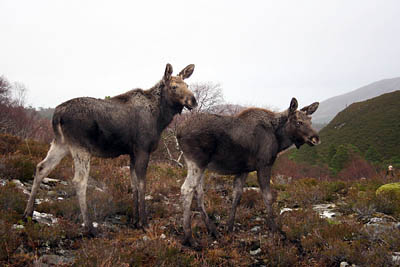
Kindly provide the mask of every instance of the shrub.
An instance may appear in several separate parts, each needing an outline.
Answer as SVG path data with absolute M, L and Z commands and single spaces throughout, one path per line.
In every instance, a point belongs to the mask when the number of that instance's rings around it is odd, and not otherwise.
M 8 183 L 5 185 L 0 187 L 0 219 L 11 223 L 15 223 L 17 221 L 22 218 L 22 214 L 23 214 L 26 202 L 25 201 L 25 197 L 23 193 L 12 183 Z

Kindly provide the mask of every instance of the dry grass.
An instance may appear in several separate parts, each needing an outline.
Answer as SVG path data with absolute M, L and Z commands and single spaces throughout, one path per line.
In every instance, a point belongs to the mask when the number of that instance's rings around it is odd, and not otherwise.
M 75 265 L 80 266 L 258 266 L 338 266 L 342 260 L 360 266 L 391 266 L 390 256 L 392 252 L 400 251 L 399 230 L 384 232 L 378 237 L 363 229 L 364 219 L 377 212 L 392 216 L 396 220 L 400 220 L 400 211 L 395 200 L 376 197 L 375 190 L 387 181 L 379 177 L 372 179 L 335 180 L 311 178 L 296 179 L 289 184 L 273 186 L 276 201 L 273 207 L 279 224 L 286 235 L 286 240 L 279 234 L 271 233 L 266 223 L 265 208 L 259 192 L 249 190 L 243 194 L 242 202 L 238 209 L 233 233 L 226 233 L 226 225 L 230 210 L 233 178 L 206 172 L 205 198 L 207 211 L 216 224 L 220 237 L 216 240 L 209 236 L 197 210 L 196 200 L 193 205 L 193 233 L 203 248 L 198 252 L 182 245 L 183 231 L 181 222 L 180 189 L 186 174 L 185 170 L 163 162 L 151 163 L 148 170 L 147 194 L 152 197 L 147 202 L 149 226 L 145 231 L 131 228 L 132 199 L 128 169 L 124 168 L 129 162 L 125 156 L 113 160 L 93 159 L 91 175 L 94 181 L 88 190 L 88 202 L 90 214 L 99 224 L 99 234 L 94 238 L 83 238 L 79 207 L 74 191 L 70 185 L 58 185 L 51 190 L 65 192 L 63 201 L 42 202 L 36 210 L 53 214 L 58 218 L 58 223 L 52 226 L 41 225 L 32 221 L 22 222 L 21 218 L 27 197 L 11 183 L 0 187 L 0 265 L 13 266 L 30 265 L 43 254 L 59 254 L 61 250 L 70 251 L 74 254 Z M 344 216 L 335 222 L 321 218 L 311 208 L 311 204 L 333 202 L 341 203 L 339 207 Z M 68 157 L 50 176 L 68 181 L 72 178 L 71 161 Z M 20 153 L 36 164 L 41 159 L 9 146 L 1 151 L 8 151 L 5 155 Z M 279 214 L 281 207 L 296 207 L 300 210 Z M 252 173 L 247 182 L 247 186 L 256 186 L 255 177 Z M 24 224 L 24 229 L 14 229 L 13 224 Z M 38 194 L 44 198 L 47 192 L 42 189 Z M 103 191 L 95 188 L 102 187 Z

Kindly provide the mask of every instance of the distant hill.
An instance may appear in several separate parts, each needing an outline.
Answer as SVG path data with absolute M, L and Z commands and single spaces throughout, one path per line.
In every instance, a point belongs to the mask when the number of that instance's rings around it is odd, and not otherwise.
M 320 106 L 313 116 L 313 123 L 317 123 L 321 124 L 330 122 L 336 115 L 339 112 L 348 106 L 355 102 L 363 101 L 383 94 L 392 92 L 400 89 L 400 77 L 388 79 L 381 80 L 355 90 L 348 93 L 330 98 L 324 101 L 320 102 Z
M 340 146 L 352 146 L 360 155 L 369 160 L 379 162 L 385 162 L 400 163 L 400 91 L 395 91 L 361 102 L 353 103 L 342 111 L 325 127 L 319 132 L 322 143 L 316 147 L 309 147 L 305 145 L 299 150 L 294 150 L 290 152 L 295 159 L 312 163 L 329 163 L 332 158 L 338 150 Z

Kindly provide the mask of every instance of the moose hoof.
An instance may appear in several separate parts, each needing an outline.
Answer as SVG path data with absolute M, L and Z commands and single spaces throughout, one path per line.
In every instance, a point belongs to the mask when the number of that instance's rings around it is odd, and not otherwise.
M 23 221 L 24 221 L 26 222 L 30 216 L 31 219 L 33 216 L 33 211 L 25 211 L 23 215 L 23 219 L 22 217 Z
M 87 226 L 85 225 L 83 229 L 82 234 L 85 237 L 92 238 L 97 236 L 99 234 L 99 230 L 96 228 L 95 228 L 91 225 L 92 226 Z
M 200 251 L 202 249 L 201 245 L 197 242 L 195 241 L 193 237 L 188 237 L 190 238 L 185 238 L 182 243 L 182 245 L 187 246 L 197 251 Z
M 211 236 L 217 239 L 219 236 L 219 235 L 216 228 L 215 224 L 211 223 L 210 223 L 207 228 L 208 228 L 208 232 L 212 235 Z

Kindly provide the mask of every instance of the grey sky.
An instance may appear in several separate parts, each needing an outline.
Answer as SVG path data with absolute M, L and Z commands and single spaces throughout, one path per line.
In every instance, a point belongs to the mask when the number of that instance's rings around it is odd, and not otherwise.
M 176 73 L 191 62 L 197 66 L 188 83 L 210 81 L 222 84 L 225 98 L 228 102 L 239 104 L 265 106 L 281 109 L 288 107 L 291 96 L 297 97 L 301 106 L 350 91 L 380 79 L 400 76 L 400 1 L 343 0 L 339 1 L 216 1 L 98 1 L 71 0 L 67 1 L 34 1 L 0 0 L 0 73 L 10 80 L 23 83 L 28 89 L 28 103 L 36 107 L 53 107 L 68 99 L 80 96 L 90 96 L 102 98 L 107 95 L 115 95 L 136 87 L 147 88 L 152 86 L 162 77 L 166 63 L 171 63 Z

